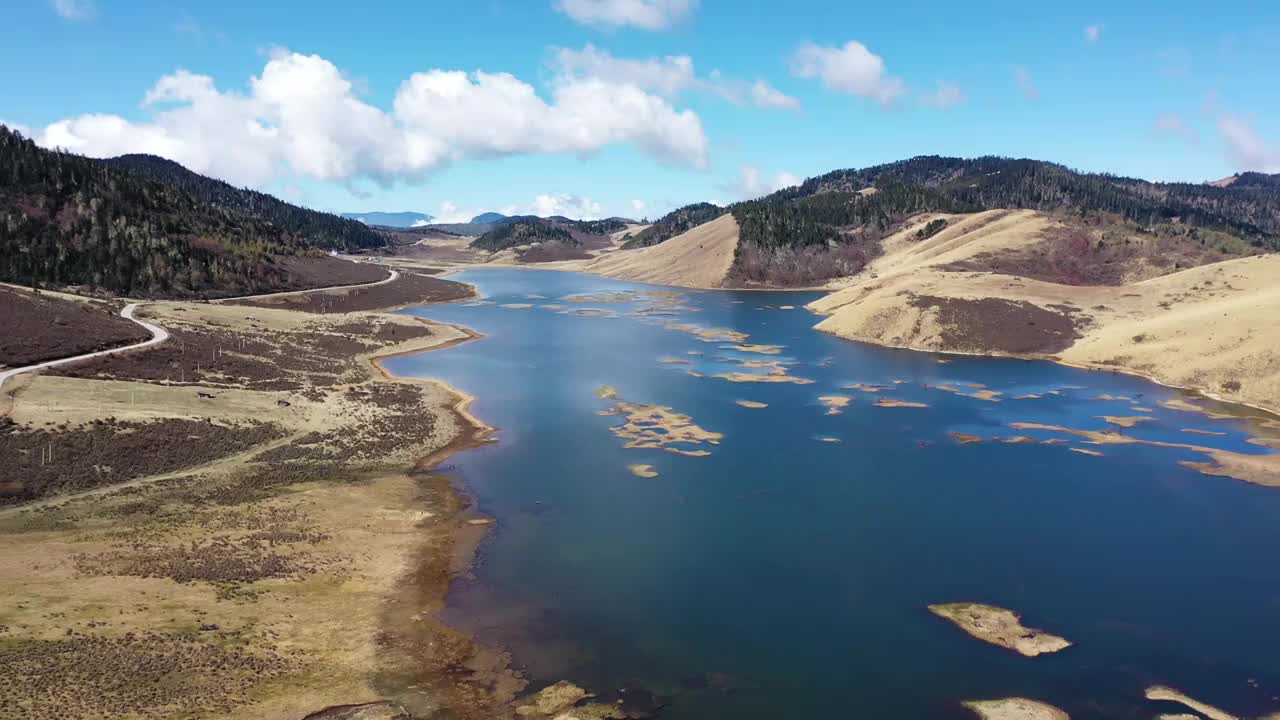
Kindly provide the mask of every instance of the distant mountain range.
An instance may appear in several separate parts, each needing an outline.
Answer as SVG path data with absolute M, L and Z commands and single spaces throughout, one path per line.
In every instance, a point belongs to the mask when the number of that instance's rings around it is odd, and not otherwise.
M 400 228 L 407 228 L 425 225 L 430 223 L 434 216 L 427 214 L 409 211 L 401 212 L 390 212 L 373 211 L 367 212 L 341 213 L 342 217 L 359 221 L 369 225 Z
M 493 212 L 485 212 L 473 217 L 470 222 L 474 224 L 491 223 L 497 223 L 508 218 L 509 217 L 501 213 Z

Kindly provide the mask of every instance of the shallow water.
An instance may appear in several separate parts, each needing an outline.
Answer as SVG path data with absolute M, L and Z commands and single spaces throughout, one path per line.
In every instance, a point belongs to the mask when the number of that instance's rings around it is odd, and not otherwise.
M 1257 453 L 1245 422 L 1162 408 L 1157 402 L 1182 394 L 1133 378 L 1036 362 L 939 356 L 849 343 L 811 330 L 817 318 L 801 308 L 815 293 L 680 292 L 674 315 L 639 315 L 663 289 L 564 272 L 473 269 L 457 278 L 477 285 L 486 301 L 406 311 L 471 327 L 487 337 L 442 351 L 391 359 L 386 366 L 397 374 L 439 378 L 478 397 L 472 411 L 498 429 L 497 443 L 451 457 L 449 467 L 496 523 L 470 579 L 454 583 L 447 619 L 510 651 L 535 684 L 568 678 L 600 693 L 633 684 L 674 698 L 664 718 L 970 717 L 959 701 L 1022 695 L 1058 705 L 1076 718 L 1149 718 L 1177 707 L 1142 699 L 1143 687 L 1162 683 L 1245 716 L 1280 710 L 1280 577 L 1273 558 L 1280 543 L 1280 490 L 1202 474 L 1177 464 L 1205 457 L 1181 449 L 1086 444 L 1083 438 L 1006 427 L 1017 420 L 1104 431 L 1101 415 L 1154 417 L 1124 434 Z M 617 402 L 594 394 L 601 385 L 617 387 L 619 400 L 671 407 L 724 438 L 704 458 L 630 448 L 609 429 L 624 418 L 599 414 Z M 1077 645 L 1054 655 L 1027 658 L 975 639 L 925 610 L 928 603 L 980 601 L 1022 612 L 1025 624 L 1065 636 Z M 734 359 L 788 361 L 787 372 L 813 384 L 740 383 L 688 374 L 745 371 Z M 746 354 L 667 326 L 675 322 L 731 329 L 750 335 L 749 343 L 784 345 L 780 355 Z M 935 388 L 976 382 L 1003 394 L 996 403 Z M 567 302 L 565 296 L 631 290 L 630 302 Z M 990 437 L 1020 435 L 1069 438 L 1063 445 L 1000 443 Z M 817 398 L 838 393 L 853 400 L 840 414 L 830 414 Z M 926 408 L 877 408 L 881 396 L 929 404 Z M 539 306 L 609 310 L 614 316 L 581 316 Z M 840 388 L 858 382 L 888 386 L 880 394 Z M 646 480 L 627 468 L 650 464 L 660 475 Z M 951 432 L 982 436 L 984 441 L 961 445 Z M 1187 435 L 1182 428 L 1206 429 L 1226 435 Z M 765 402 L 762 410 L 738 406 L 738 399 Z M 1071 447 L 1100 450 L 1102 458 L 1070 451 Z M 1038 399 L 1011 399 L 1054 390 Z

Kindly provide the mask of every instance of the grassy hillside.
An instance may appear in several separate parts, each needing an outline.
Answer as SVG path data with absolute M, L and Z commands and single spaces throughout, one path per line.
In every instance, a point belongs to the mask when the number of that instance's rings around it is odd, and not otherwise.
M 127 156 L 106 161 L 41 148 L 19 134 L 0 125 L 0 280 L 24 284 L 86 286 L 116 294 L 177 297 L 239 294 L 305 287 L 336 281 L 360 282 L 370 272 L 324 256 L 326 250 L 370 248 L 385 244 L 385 238 L 360 223 L 294 206 L 262 193 L 244 190 L 192 173 L 176 163 L 148 156 Z
M 923 212 L 970 213 L 1006 208 L 1039 210 L 1088 221 L 1096 217 L 1127 225 L 1135 232 L 1158 233 L 1192 244 L 1216 243 L 1224 239 L 1263 251 L 1280 250 L 1280 196 L 1273 177 L 1249 172 L 1226 186 L 1182 183 L 1158 183 L 1100 174 L 1079 173 L 1059 165 L 1040 161 L 991 157 L 968 159 L 927 156 L 859 170 L 838 170 L 759 199 L 736 204 L 730 208 L 740 226 L 740 244 L 732 276 L 744 283 L 811 284 L 858 270 L 878 253 L 879 240 L 912 216 Z
M 726 210 L 710 203 L 696 203 L 679 208 L 664 216 L 623 244 L 622 249 L 632 249 L 646 247 L 662 243 L 695 227 L 710 221 L 723 214 Z

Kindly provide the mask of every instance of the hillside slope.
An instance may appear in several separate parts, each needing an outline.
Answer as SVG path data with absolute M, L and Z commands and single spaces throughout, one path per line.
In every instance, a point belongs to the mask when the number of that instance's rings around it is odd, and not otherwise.
M 0 125 L 0 280 L 27 285 L 82 286 L 119 295 L 166 297 L 226 296 L 377 280 L 384 272 L 325 256 L 328 250 L 382 247 L 386 238 L 358 222 L 294 206 L 262 193 L 235 188 L 225 183 L 195 174 L 175 163 L 150 156 L 124 156 L 106 162 L 43 148 Z
M 575 269 L 620 279 L 693 288 L 714 288 L 723 287 L 735 256 L 738 237 L 738 226 L 732 215 L 726 213 L 714 220 L 697 226 L 656 245 L 628 250 L 620 250 L 577 265 Z
M 973 213 L 1006 208 L 1031 209 L 1088 222 L 1100 221 L 1191 243 L 1227 241 L 1259 251 L 1280 250 L 1280 193 L 1271 176 L 1248 174 L 1227 185 L 1152 182 L 1097 173 L 1084 173 L 1044 161 L 991 157 L 969 159 L 923 156 L 875 167 L 834 171 L 758 199 L 735 204 L 731 208 L 741 228 L 740 250 L 732 275 L 740 284 L 811 286 L 857 270 L 875 257 L 881 239 L 896 232 L 905 221 L 921 213 Z
M 977 269 L 986 261 L 1024 252 L 1061 221 L 1041 212 L 991 212 L 953 219 L 954 227 L 918 243 L 910 239 L 924 217 L 883 242 L 885 253 L 844 288 L 809 305 L 811 309 L 827 316 L 816 329 L 850 339 L 919 350 L 1050 358 L 1075 365 L 1134 373 L 1171 385 L 1194 388 L 1226 400 L 1280 410 L 1280 255 L 1238 257 L 1153 276 L 1144 262 L 1132 263 L 1140 279 L 1111 285 L 1075 285 Z

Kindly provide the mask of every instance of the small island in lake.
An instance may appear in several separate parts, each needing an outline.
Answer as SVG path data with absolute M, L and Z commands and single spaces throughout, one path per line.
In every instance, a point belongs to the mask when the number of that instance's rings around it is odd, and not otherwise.
M 994 700 L 965 702 L 964 706 L 974 712 L 985 720 L 1069 720 L 1069 714 L 1048 704 L 1024 698 L 1016 697 Z
M 1017 652 L 1028 657 L 1060 651 L 1072 645 L 1070 641 L 1042 630 L 1023 626 L 1019 615 L 1011 610 L 978 603 L 931 604 L 928 609 L 935 614 L 950 621 L 976 638 Z

